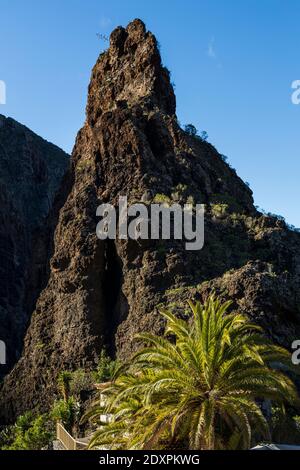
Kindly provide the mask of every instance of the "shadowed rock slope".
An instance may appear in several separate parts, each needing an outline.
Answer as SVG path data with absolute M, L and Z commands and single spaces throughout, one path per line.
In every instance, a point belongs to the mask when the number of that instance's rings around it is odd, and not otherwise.
M 61 211 L 55 235 L 49 282 L 39 299 L 27 334 L 22 358 L 5 382 L 2 392 L 1 414 L 7 418 L 34 407 L 45 408 L 54 395 L 57 373 L 65 368 L 92 367 L 102 347 L 106 345 L 121 358 L 127 358 L 135 348 L 134 335 L 140 331 L 163 332 L 163 324 L 156 307 L 161 304 L 177 304 L 188 297 L 205 297 L 214 289 L 223 296 L 234 300 L 233 308 L 242 310 L 264 326 L 268 334 L 288 346 L 299 332 L 300 235 L 288 230 L 284 222 L 258 213 L 254 207 L 251 191 L 225 162 L 213 146 L 185 133 L 177 123 L 175 98 L 168 70 L 163 67 L 155 38 L 138 19 L 125 28 L 118 27 L 111 35 L 109 49 L 100 56 L 93 70 L 89 90 L 85 125 L 78 134 L 72 157 L 72 164 L 68 179 L 72 186 Z M 182 241 L 99 241 L 96 237 L 96 207 L 102 203 L 116 204 L 120 195 L 127 195 L 129 202 L 174 201 L 206 204 L 205 247 L 199 252 L 186 251 Z
M 57 147 L 39 137 L 24 126 L 9 118 L 0 115 L 0 339 L 6 342 L 7 350 L 7 366 L 0 368 L 1 375 L 8 371 L 20 356 L 26 328 L 37 298 L 45 284 L 47 273 L 47 260 L 51 229 L 47 221 L 48 216 L 51 211 L 55 197 L 67 168 L 69 164 L 69 156 Z

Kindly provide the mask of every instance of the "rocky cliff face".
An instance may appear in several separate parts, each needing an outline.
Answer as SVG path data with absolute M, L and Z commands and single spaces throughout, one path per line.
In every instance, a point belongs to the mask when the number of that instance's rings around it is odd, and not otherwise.
M 69 158 L 62 150 L 40 138 L 24 126 L 11 119 L 0 116 L 0 339 L 6 343 L 7 351 L 7 366 L 0 368 L 1 374 L 7 372 L 21 355 L 23 341 L 26 328 L 37 298 L 45 283 L 47 275 L 47 257 L 51 227 L 46 225 L 47 218 L 51 210 L 55 196 L 67 167 L 69 163 Z
M 178 124 L 175 112 L 175 98 L 168 71 L 162 65 L 155 37 L 147 31 L 142 21 L 136 20 L 126 28 L 118 28 L 112 33 L 109 49 L 100 56 L 93 70 L 89 90 L 86 122 L 78 135 L 72 157 L 72 166 L 68 176 L 70 191 L 61 211 L 55 235 L 49 282 L 38 301 L 25 342 L 23 356 L 4 384 L 1 394 L 2 402 L 1 413 L 7 419 L 29 408 L 46 406 L 54 395 L 56 376 L 61 369 L 92 366 L 102 347 L 106 345 L 121 358 L 128 357 L 135 347 L 134 337 L 137 332 L 147 330 L 162 332 L 163 325 L 156 307 L 160 304 L 181 304 L 187 297 L 206 297 L 214 288 L 222 297 L 234 299 L 233 308 L 242 310 L 264 326 L 268 335 L 288 346 L 299 332 L 300 234 L 289 231 L 282 221 L 261 215 L 254 207 L 251 191 L 225 162 L 213 146 L 185 133 Z M 99 241 L 96 236 L 96 207 L 102 203 L 117 204 L 119 195 L 128 197 L 129 204 L 135 201 L 151 202 L 160 200 L 206 204 L 205 247 L 200 251 L 186 251 L 184 243 L 178 240 L 160 241 Z

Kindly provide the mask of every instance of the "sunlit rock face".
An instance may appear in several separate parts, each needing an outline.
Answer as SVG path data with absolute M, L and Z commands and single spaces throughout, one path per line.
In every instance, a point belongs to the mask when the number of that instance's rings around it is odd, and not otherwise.
M 299 322 L 300 264 L 300 235 L 289 230 L 282 221 L 258 213 L 253 204 L 252 193 L 212 145 L 183 131 L 176 118 L 176 102 L 168 70 L 163 67 L 156 39 L 140 20 L 135 20 L 126 28 L 118 27 L 111 35 L 109 50 L 101 54 L 92 72 L 84 127 L 79 131 L 71 159 L 71 167 L 64 181 L 53 221 L 57 220 L 48 282 L 37 302 L 26 337 L 22 358 L 5 381 L 1 393 L 2 404 L 0 410 L 4 420 L 12 419 L 25 410 L 34 408 L 47 409 L 55 394 L 57 374 L 63 369 L 92 368 L 103 346 L 122 359 L 128 358 L 137 346 L 135 336 L 140 330 L 162 333 L 164 327 L 158 308 L 161 304 L 177 309 L 189 298 L 204 299 L 214 289 L 223 299 L 233 299 L 233 309 L 242 311 L 263 326 L 267 334 L 278 342 L 289 346 L 291 339 L 300 334 Z M 119 196 L 127 196 L 129 204 L 139 201 L 151 202 L 161 199 L 182 204 L 189 202 L 206 204 L 204 249 L 198 251 L 187 251 L 182 240 L 99 240 L 96 235 L 96 208 L 103 203 L 117 205 Z

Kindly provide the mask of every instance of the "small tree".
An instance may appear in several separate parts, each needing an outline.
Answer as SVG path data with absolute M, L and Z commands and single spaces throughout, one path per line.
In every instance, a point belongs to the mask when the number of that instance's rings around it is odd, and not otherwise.
M 200 135 L 200 139 L 205 142 L 208 140 L 208 133 L 206 131 L 202 131 Z
M 53 420 L 58 421 L 63 424 L 67 431 L 73 434 L 74 428 L 79 418 L 80 412 L 80 404 L 76 401 L 74 397 L 70 397 L 66 400 L 59 400 L 55 402 L 51 412 L 51 416 Z
M 108 355 L 105 350 L 102 350 L 99 359 L 98 365 L 94 375 L 95 380 L 100 383 L 105 382 L 111 381 L 113 377 L 116 370 L 118 366 L 118 361 L 111 359 Z
M 196 127 L 192 124 L 188 124 L 184 126 L 184 131 L 189 135 L 194 137 L 198 135 L 198 132 Z
M 58 387 L 60 391 L 65 402 L 67 402 L 69 398 L 70 394 L 70 386 L 72 379 L 72 373 L 68 371 L 61 371 L 58 377 Z
M 200 135 L 199 134 L 197 128 L 192 124 L 188 124 L 184 126 L 184 129 L 185 133 L 191 136 L 196 138 L 201 141 L 206 142 L 208 139 L 208 134 L 206 131 L 202 131 Z

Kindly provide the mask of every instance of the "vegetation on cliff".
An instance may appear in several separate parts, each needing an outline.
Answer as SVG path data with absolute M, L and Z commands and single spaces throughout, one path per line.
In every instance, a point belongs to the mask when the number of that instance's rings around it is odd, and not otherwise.
M 78 436 L 82 431 L 80 421 L 85 411 L 86 402 L 96 393 L 94 389 L 94 384 L 112 380 L 114 371 L 117 369 L 118 362 L 110 358 L 104 349 L 100 355 L 98 363 L 94 371 L 86 371 L 83 369 L 78 369 L 74 371 L 62 371 L 58 374 L 57 381 L 57 397 L 52 404 L 48 413 L 41 414 L 36 410 L 24 413 L 18 417 L 14 425 L 3 427 L 0 433 L 0 450 L 31 450 L 52 449 L 53 442 L 56 438 L 56 423 L 59 422 L 64 426 L 66 430 L 74 436 Z
M 184 130 L 180 127 L 176 114 L 176 101 L 169 73 L 162 63 L 156 39 L 140 20 L 134 20 L 125 28 L 120 27 L 112 32 L 108 50 L 100 56 L 92 72 L 85 124 L 78 134 L 70 165 L 50 217 L 50 231 L 46 225 L 45 235 L 35 234 L 42 243 L 35 246 L 35 259 L 21 268 L 29 275 L 25 283 L 20 282 L 21 290 L 7 288 L 12 278 L 19 279 L 20 270 L 16 262 L 25 252 L 23 246 L 6 260 L 10 270 L 2 286 L 4 296 L 11 304 L 7 312 L 16 312 L 14 301 L 24 304 L 22 292 L 26 292 L 26 316 L 17 324 L 28 325 L 26 337 L 24 327 L 20 333 L 20 345 L 24 344 L 22 357 L 0 386 L 0 419 L 2 423 L 12 423 L 30 408 L 41 414 L 49 412 L 55 400 L 56 416 L 75 432 L 86 397 L 85 388 L 89 389 L 89 373 L 95 369 L 100 352 L 106 345 L 113 357 L 125 362 L 136 350 L 135 334 L 148 332 L 160 336 L 165 327 L 158 306 L 172 304 L 177 317 L 182 319 L 181 305 L 188 299 L 202 302 L 214 291 L 222 302 L 232 300 L 232 314 L 240 313 L 262 328 L 270 340 L 287 349 L 300 334 L 300 234 L 290 230 L 284 221 L 269 214 L 261 214 L 254 205 L 251 189 L 242 181 L 220 153 L 191 124 Z M 96 208 L 103 203 L 115 204 L 124 193 L 128 196 L 128 201 L 202 203 L 206 205 L 205 244 L 203 250 L 188 252 L 181 240 L 98 240 L 96 234 Z M 216 410 L 214 446 L 231 446 L 235 435 L 231 425 L 223 423 Z M 6 231 L 15 235 L 2 246 L 16 245 L 16 225 L 5 195 Z M 104 358 L 97 370 L 97 381 L 108 380 L 114 367 Z M 61 385 L 62 396 L 57 396 L 56 379 L 60 372 L 69 369 L 76 372 L 76 380 L 69 382 L 67 373 Z M 184 442 L 185 436 L 170 433 L 173 440 L 192 446 L 198 441 Z M 191 370 L 186 364 L 188 375 L 182 370 L 182 382 L 189 383 Z M 245 432 L 239 446 L 245 446 L 250 437 Z M 276 419 L 272 428 L 282 436 L 281 428 Z M 74 404 L 80 403 L 80 411 L 74 420 Z M 221 437 L 219 420 L 225 428 L 223 445 Z M 212 437 L 206 437 L 203 446 L 212 446 Z M 255 431 L 251 412 L 246 418 Z M 261 367 L 273 373 L 269 364 L 255 365 Z M 142 360 L 135 357 L 132 367 L 140 365 Z M 146 413 L 143 419 L 149 418 L 149 429 L 155 425 Z M 142 393 L 137 406 L 144 406 Z M 50 177 L 51 196 L 55 188 Z M 144 383 L 145 390 L 152 384 Z

